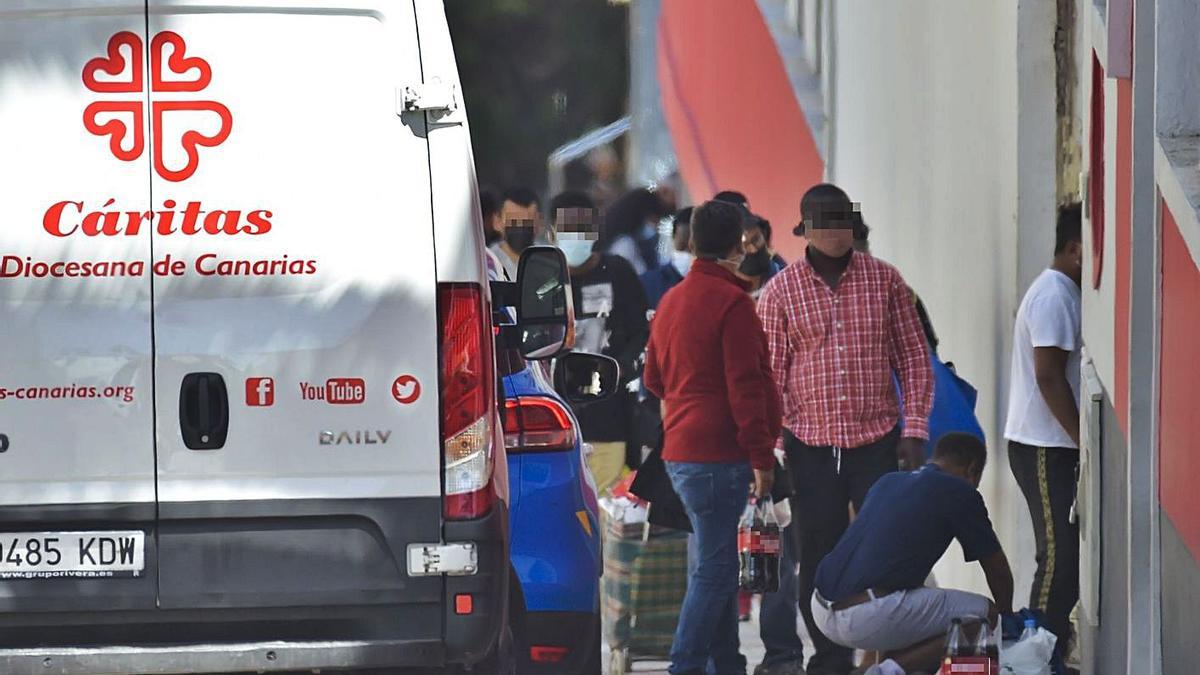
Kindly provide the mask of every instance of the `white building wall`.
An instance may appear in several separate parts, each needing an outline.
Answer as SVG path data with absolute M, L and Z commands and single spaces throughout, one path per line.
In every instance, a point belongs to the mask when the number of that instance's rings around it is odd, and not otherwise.
M 991 459 L 982 489 L 1017 576 L 1017 607 L 1025 604 L 1034 566 L 1032 536 L 1026 506 L 1008 467 L 1003 428 L 1006 406 L 1012 323 L 1021 296 L 1030 279 L 1052 256 L 1055 178 L 1053 104 L 1042 105 L 1050 111 L 1050 120 L 1018 119 L 1018 101 L 1046 86 L 1053 102 L 1053 3 L 1007 1 L 913 0 L 886 4 L 875 0 L 838 0 L 831 29 L 834 82 L 831 121 L 832 175 L 861 205 L 876 255 L 895 263 L 926 303 L 941 341 L 940 354 L 980 390 L 977 412 L 988 437 Z M 964 566 L 959 548 L 954 545 L 936 571 L 940 584 L 986 590 L 977 565 Z

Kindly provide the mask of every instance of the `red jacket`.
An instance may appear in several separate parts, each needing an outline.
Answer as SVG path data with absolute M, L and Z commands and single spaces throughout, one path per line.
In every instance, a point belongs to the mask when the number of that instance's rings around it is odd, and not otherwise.
M 755 469 L 770 470 L 774 465 L 773 449 L 781 427 L 781 406 L 770 369 L 767 344 L 763 328 L 745 283 L 713 261 L 696 260 L 684 281 L 666 293 L 651 324 L 651 334 L 647 347 L 644 382 L 647 389 L 666 403 L 664 460 L 684 462 L 728 462 L 749 461 Z

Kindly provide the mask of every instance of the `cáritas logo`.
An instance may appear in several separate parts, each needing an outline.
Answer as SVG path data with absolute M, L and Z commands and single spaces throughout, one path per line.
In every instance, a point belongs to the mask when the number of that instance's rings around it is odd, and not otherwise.
M 212 83 L 212 68 L 204 58 L 186 55 L 186 44 L 180 34 L 164 30 L 153 37 L 150 47 L 150 84 L 152 144 L 154 170 L 165 180 L 179 182 L 190 178 L 199 167 L 199 147 L 216 147 L 227 139 L 232 129 L 233 116 L 224 104 L 198 96 Z M 96 94 L 124 94 L 121 100 L 98 100 L 86 106 L 83 117 L 84 127 L 95 136 L 109 136 L 109 148 L 116 159 L 133 162 L 142 156 L 146 142 L 144 106 L 146 98 L 145 57 L 142 37 L 132 32 L 124 31 L 112 36 L 108 43 L 106 55 L 88 60 L 82 74 L 84 85 Z M 185 131 L 179 139 L 187 161 L 181 166 L 169 167 L 164 155 L 164 121 L 175 112 L 209 113 L 216 116 L 219 124 L 215 133 L 206 134 L 192 128 Z M 178 99 L 160 100 L 162 94 L 191 94 Z
M 117 160 L 132 162 L 144 156 L 147 136 L 151 136 L 154 172 L 167 181 L 180 182 L 190 178 L 199 168 L 201 147 L 216 147 L 227 140 L 232 130 L 233 116 L 225 105 L 200 95 L 212 82 L 212 68 L 206 59 L 188 55 L 185 39 L 173 31 L 158 32 L 150 42 L 148 79 L 145 73 L 147 60 L 142 37 L 126 30 L 109 38 L 106 55 L 90 59 L 82 69 L 83 85 L 101 97 L 84 108 L 83 125 L 90 134 L 108 138 L 108 149 Z M 77 233 L 89 237 L 137 236 L 148 229 L 159 235 L 261 235 L 271 231 L 273 212 L 267 209 L 221 208 L 207 210 L 200 200 L 181 203 L 167 197 L 156 210 L 135 210 L 120 206 L 113 198 L 101 203 L 69 198 L 50 205 L 43 217 L 43 230 L 56 237 L 67 237 Z M 194 121 L 207 115 L 217 124 L 204 132 L 189 127 L 178 137 L 179 151 L 167 152 L 165 138 L 173 138 L 166 129 L 179 129 L 179 124 L 164 125 L 164 120 Z M 149 135 L 145 110 L 147 98 L 150 106 Z

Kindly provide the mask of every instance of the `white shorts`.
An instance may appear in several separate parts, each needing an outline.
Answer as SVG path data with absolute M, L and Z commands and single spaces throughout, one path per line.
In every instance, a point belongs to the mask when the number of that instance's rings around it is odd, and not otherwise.
M 990 600 L 982 595 L 956 590 L 929 588 L 919 588 L 906 591 L 900 591 L 845 609 L 834 611 L 827 608 L 817 592 L 813 594 L 812 609 L 816 625 L 831 641 L 849 648 L 888 652 L 904 649 L 946 633 L 955 618 L 984 618 L 988 616 Z

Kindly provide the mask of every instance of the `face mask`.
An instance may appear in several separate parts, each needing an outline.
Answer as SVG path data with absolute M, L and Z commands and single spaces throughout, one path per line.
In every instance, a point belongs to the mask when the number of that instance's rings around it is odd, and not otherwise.
M 672 258 L 673 265 L 681 275 L 686 276 L 694 260 L 694 255 L 688 251 L 674 251 Z
M 743 275 L 751 277 L 756 277 L 764 275 L 770 269 L 771 257 L 766 248 L 761 248 L 755 253 L 746 255 L 743 260 L 738 269 Z
M 533 244 L 534 238 L 534 231 L 532 227 L 522 227 L 514 226 L 506 229 L 504 234 L 504 238 L 509 247 L 518 254 L 529 248 Z
M 579 267 L 585 263 L 590 258 L 595 241 L 586 239 L 564 239 L 561 234 L 557 242 L 557 246 L 563 253 L 569 266 L 573 268 Z
M 740 268 L 740 267 L 746 258 L 745 254 L 741 254 L 736 257 L 727 259 L 723 258 L 718 260 L 718 262 L 723 263 L 735 270 Z

